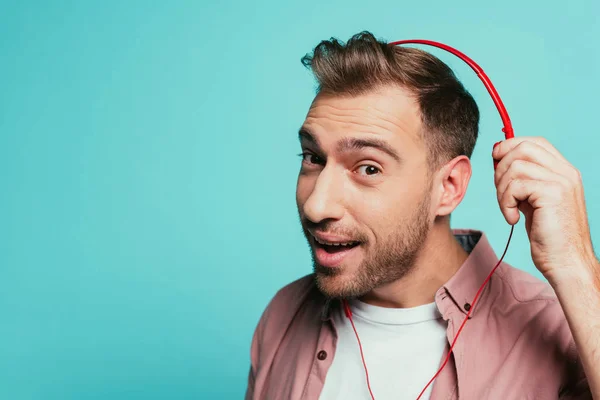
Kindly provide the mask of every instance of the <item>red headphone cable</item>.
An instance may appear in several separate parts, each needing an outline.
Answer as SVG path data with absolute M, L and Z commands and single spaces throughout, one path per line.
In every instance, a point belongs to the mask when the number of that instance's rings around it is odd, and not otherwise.
M 502 262 L 507 251 L 514 231 L 514 224 L 511 228 L 510 233 L 504 252 L 496 265 L 492 270 L 483 283 L 476 294 L 472 302 L 472 306 L 468 311 L 466 316 L 457 333 L 453 341 L 446 357 L 442 365 L 435 375 L 434 375 L 421 392 L 417 398 L 419 400 L 429 386 L 441 372 L 447 363 L 457 340 L 470 315 L 473 310 L 480 295 L 485 286 L 495 271 Z M 349 319 L 356 336 L 359 346 L 362 360 L 365 371 L 368 389 L 372 399 L 375 400 L 370 384 L 367 366 L 365 361 L 361 342 L 352 317 L 352 312 L 348 303 L 344 298 L 343 303 L 345 314 Z

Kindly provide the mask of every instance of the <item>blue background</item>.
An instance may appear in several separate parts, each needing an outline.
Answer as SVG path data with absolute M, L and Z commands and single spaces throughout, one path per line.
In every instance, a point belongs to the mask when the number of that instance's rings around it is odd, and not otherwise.
M 600 53 L 594 41 L 600 37 L 598 2 L 578 0 L 551 6 L 548 2 L 504 1 L 494 5 L 483 1 L 287 1 L 185 2 L 112 1 L 0 2 L 0 399 L 241 399 L 245 390 L 251 335 L 260 314 L 278 288 L 311 271 L 310 256 L 298 223 L 294 194 L 299 165 L 297 133 L 314 93 L 315 83 L 299 60 L 321 40 L 334 36 L 344 40 L 364 29 L 390 41 L 411 38 L 440 40 L 456 47 L 476 60 L 490 76 L 507 106 L 517 135 L 544 135 L 583 173 L 593 237 L 600 242 L 600 179 L 595 166 L 599 144 L 598 107 Z M 503 251 L 509 230 L 497 206 L 492 176 L 491 148 L 502 136 L 500 119 L 482 84 L 468 66 L 444 51 L 426 47 L 451 65 L 477 100 L 482 114 L 480 138 L 473 159 L 475 170 L 467 196 L 453 217 L 453 226 L 484 229 L 497 253 Z M 518 224 L 506 261 L 539 277 L 531 261 L 523 223 Z

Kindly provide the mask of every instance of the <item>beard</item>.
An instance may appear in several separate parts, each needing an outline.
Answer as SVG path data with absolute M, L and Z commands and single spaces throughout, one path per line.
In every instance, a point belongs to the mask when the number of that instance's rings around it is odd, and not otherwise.
M 349 298 L 361 296 L 380 286 L 399 280 L 408 274 L 413 270 L 415 261 L 427 238 L 430 228 L 430 223 L 428 219 L 430 204 L 429 192 L 426 190 L 421 202 L 406 219 L 399 221 L 396 229 L 388 235 L 386 240 L 367 250 L 365 242 L 361 243 L 365 257 L 353 271 L 348 272 L 348 267 L 343 265 L 338 268 L 328 268 L 317 263 L 313 247 L 310 245 L 315 281 L 318 288 L 328 298 Z M 363 238 L 362 234 L 344 231 L 350 238 Z M 340 234 L 339 230 L 328 229 L 322 224 L 318 224 L 326 231 Z M 308 237 L 309 233 L 305 230 L 304 234 Z

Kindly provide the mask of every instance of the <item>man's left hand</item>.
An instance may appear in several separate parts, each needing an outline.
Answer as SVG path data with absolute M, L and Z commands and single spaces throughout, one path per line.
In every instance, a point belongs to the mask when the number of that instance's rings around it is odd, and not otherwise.
M 520 219 L 520 211 L 524 214 L 527 233 L 530 241 L 533 262 L 543 275 L 550 281 L 552 276 L 559 275 L 577 266 L 585 265 L 596 260 L 591 240 L 582 181 L 580 172 L 572 165 L 543 137 L 518 137 L 503 141 L 494 146 L 493 158 L 499 161 L 495 173 L 495 181 L 500 208 L 507 222 L 514 226 Z

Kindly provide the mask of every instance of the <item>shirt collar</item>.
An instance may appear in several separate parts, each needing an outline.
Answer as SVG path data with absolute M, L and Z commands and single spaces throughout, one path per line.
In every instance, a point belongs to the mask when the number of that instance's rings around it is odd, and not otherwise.
M 481 231 L 469 229 L 453 229 L 452 231 L 455 237 L 469 255 L 466 260 L 456 273 L 436 292 L 435 299 L 437 305 L 445 320 L 449 320 L 449 313 L 453 308 L 457 308 L 466 315 L 471 307 L 474 298 L 481 285 L 498 262 L 498 258 L 485 234 Z M 340 306 L 340 301 L 336 299 L 325 298 L 321 313 L 321 320 L 326 321 L 332 318 L 332 308 Z M 474 307 L 469 317 L 472 318 L 476 313 L 478 307 Z M 448 297 L 452 299 L 452 303 L 444 300 Z M 477 301 L 481 300 L 482 293 Z
M 490 243 L 486 235 L 482 232 L 477 230 L 461 229 L 457 229 L 452 232 L 469 255 L 461 267 L 436 293 L 435 299 L 440 311 L 446 320 L 449 319 L 448 313 L 452 308 L 448 306 L 448 302 L 443 301 L 446 292 L 452 300 L 454 304 L 460 311 L 466 315 L 473 305 L 472 302 L 481 286 L 491 271 L 496 265 L 499 260 Z M 471 311 L 469 318 L 472 318 L 476 314 L 478 307 L 474 307 Z M 482 294 L 481 293 L 476 302 L 480 302 Z

